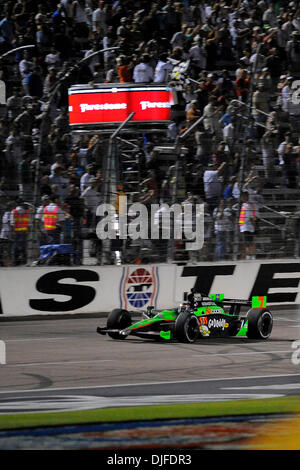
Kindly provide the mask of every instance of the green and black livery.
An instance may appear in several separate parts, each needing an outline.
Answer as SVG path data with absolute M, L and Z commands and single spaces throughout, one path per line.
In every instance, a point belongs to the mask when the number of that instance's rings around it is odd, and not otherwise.
M 112 339 L 123 340 L 129 335 L 142 338 L 157 339 L 164 341 L 175 341 L 191 343 L 203 338 L 232 337 L 246 337 L 250 339 L 266 340 L 270 337 L 273 325 L 273 318 L 271 312 L 266 306 L 266 296 L 253 297 L 251 301 L 236 299 L 225 299 L 223 294 L 213 294 L 206 296 L 192 292 L 188 297 L 189 303 L 181 304 L 178 309 L 166 309 L 156 312 L 153 307 L 149 307 L 142 315 L 142 319 L 133 322 L 133 313 L 123 309 L 114 309 L 108 316 L 106 327 L 98 327 L 97 332 L 103 335 L 108 334 Z M 249 307 L 242 313 L 243 307 Z

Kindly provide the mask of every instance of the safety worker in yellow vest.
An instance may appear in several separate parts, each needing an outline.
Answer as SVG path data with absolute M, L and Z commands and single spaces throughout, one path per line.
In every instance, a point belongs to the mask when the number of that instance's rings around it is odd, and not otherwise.
M 12 210 L 10 218 L 10 224 L 12 228 L 13 236 L 13 243 L 12 247 L 13 261 L 14 266 L 23 265 L 27 263 L 27 241 L 29 228 L 30 216 L 30 212 L 28 207 L 23 201 L 19 200 L 15 208 Z
M 50 196 L 46 194 L 41 197 L 41 201 L 40 205 L 37 209 L 35 215 L 35 226 L 38 238 L 38 242 L 40 246 L 41 246 L 46 244 L 46 238 L 44 226 L 44 208 L 48 205 L 50 204 Z
M 43 222 L 47 244 L 58 244 L 63 241 L 64 233 L 65 229 L 64 224 L 65 217 L 62 208 L 58 204 L 57 198 L 52 198 L 49 204 L 44 207 L 43 214 Z
M 249 203 L 249 194 L 245 190 L 242 194 L 242 204 L 239 217 L 239 223 L 240 231 L 242 235 L 243 239 L 242 238 L 243 246 L 242 259 L 255 259 L 255 253 L 256 249 L 254 236 L 255 236 L 256 213 L 254 204 Z

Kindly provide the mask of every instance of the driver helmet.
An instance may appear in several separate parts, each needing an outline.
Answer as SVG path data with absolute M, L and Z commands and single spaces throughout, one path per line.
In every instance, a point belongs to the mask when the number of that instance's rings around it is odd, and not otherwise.
M 196 302 L 200 302 L 204 299 L 203 298 L 201 293 L 195 293 L 194 296 L 194 301 Z
M 183 304 L 182 302 L 178 308 L 178 313 L 181 313 L 186 311 L 189 307 L 189 303 L 185 302 Z

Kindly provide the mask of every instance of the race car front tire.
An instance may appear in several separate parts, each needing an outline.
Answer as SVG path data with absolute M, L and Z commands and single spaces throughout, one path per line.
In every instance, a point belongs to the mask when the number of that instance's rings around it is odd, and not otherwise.
M 181 312 L 177 318 L 175 324 L 175 338 L 180 342 L 188 343 L 192 343 L 196 341 L 199 336 L 199 325 L 197 317 L 189 312 Z
M 127 310 L 119 309 L 113 309 L 109 314 L 107 321 L 107 329 L 116 329 L 120 330 L 124 329 L 128 327 L 132 324 L 131 316 Z M 122 340 L 126 338 L 126 336 L 125 335 L 121 335 L 117 332 L 108 332 L 109 336 L 114 339 L 118 339 Z
M 258 339 L 265 340 L 269 338 L 271 334 L 273 325 L 273 318 L 271 312 L 266 309 L 262 309 L 254 308 L 249 310 L 247 314 L 248 324 L 247 337 L 250 339 Z

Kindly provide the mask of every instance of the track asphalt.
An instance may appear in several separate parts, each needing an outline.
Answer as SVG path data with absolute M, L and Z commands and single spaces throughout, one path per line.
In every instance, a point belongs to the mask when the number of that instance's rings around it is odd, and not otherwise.
M 64 410 L 87 409 L 117 406 L 199 402 L 251 398 L 266 398 L 300 394 L 300 313 L 297 309 L 274 310 L 274 326 L 271 338 L 266 341 L 249 340 L 244 338 L 216 339 L 205 339 L 193 344 L 167 343 L 148 341 L 130 337 L 123 341 L 118 341 L 96 334 L 96 327 L 105 325 L 105 318 L 58 318 L 18 321 L 6 321 L 2 318 L 0 325 L 0 338 L 6 344 L 6 365 L 0 365 L 0 413 L 49 410 Z

